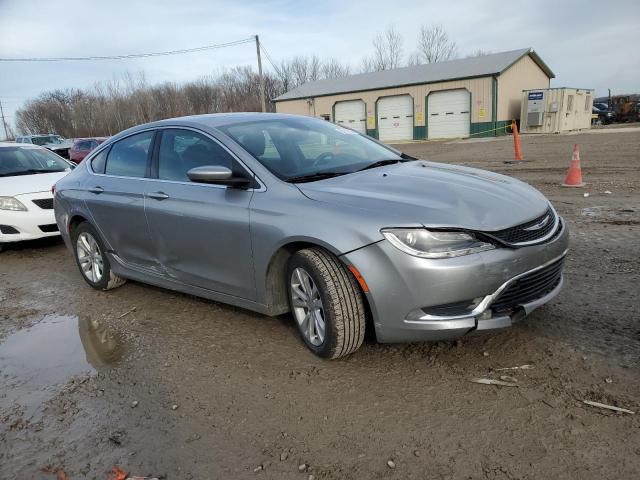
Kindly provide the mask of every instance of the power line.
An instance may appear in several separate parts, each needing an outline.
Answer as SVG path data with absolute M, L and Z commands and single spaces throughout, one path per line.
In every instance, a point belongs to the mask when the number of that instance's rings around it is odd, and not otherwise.
M 281 78 L 283 78 L 283 76 L 281 72 L 269 54 L 264 46 L 264 45 L 261 41 L 260 46 L 261 50 L 262 50 L 270 64 Z
M 73 61 L 117 60 L 139 58 L 143 58 L 160 56 L 177 55 L 195 52 L 218 49 L 256 41 L 254 36 L 245 39 L 219 44 L 202 46 L 188 49 L 183 49 L 159 52 L 153 52 L 132 54 L 120 55 L 94 56 L 82 57 L 43 57 L 21 58 L 0 58 L 0 62 L 50 62 Z

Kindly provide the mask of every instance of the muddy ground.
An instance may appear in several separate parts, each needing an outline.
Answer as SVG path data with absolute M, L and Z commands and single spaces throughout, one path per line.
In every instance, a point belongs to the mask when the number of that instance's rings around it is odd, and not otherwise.
M 354 356 L 332 363 L 315 358 L 302 346 L 290 317 L 273 318 L 132 282 L 112 292 L 96 292 L 84 284 L 70 255 L 58 240 L 17 245 L 0 254 L 0 479 L 54 478 L 50 472 L 62 467 L 70 479 L 105 478 L 115 464 L 134 475 L 173 479 L 237 478 L 314 479 L 408 478 L 413 479 L 630 479 L 640 477 L 640 130 L 636 128 L 569 135 L 522 137 L 525 163 L 506 166 L 513 153 L 510 138 L 401 145 L 403 151 L 438 161 L 461 163 L 513 175 L 530 183 L 550 197 L 571 228 L 571 243 L 563 294 L 516 327 L 499 334 L 440 344 L 378 345 L 370 338 Z M 586 189 L 560 188 L 574 143 L 580 143 Z M 470 383 L 476 377 L 495 378 L 507 374 L 516 378 L 518 387 L 500 387 Z M 639 414 L 623 414 L 584 405 L 586 399 L 627 408 Z M 495 369 L 532 364 L 532 369 L 500 371 Z

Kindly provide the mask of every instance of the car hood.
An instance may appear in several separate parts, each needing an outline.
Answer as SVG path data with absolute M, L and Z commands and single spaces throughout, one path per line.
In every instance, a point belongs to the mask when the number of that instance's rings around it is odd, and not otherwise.
M 72 145 L 73 144 L 68 144 L 62 143 L 64 144 L 58 144 L 48 143 L 44 145 L 42 145 L 46 148 L 51 150 L 55 150 L 70 149 Z
M 487 231 L 498 230 L 519 224 L 543 214 L 549 208 L 549 202 L 541 193 L 527 184 L 516 179 L 487 171 L 460 166 L 422 161 L 411 161 L 314 182 L 296 184 L 303 194 L 314 200 L 367 210 L 366 216 L 377 216 L 389 224 L 380 226 L 405 226 L 417 224 L 434 227 L 453 227 Z
M 44 173 L 6 177 L 0 177 L 0 196 L 14 196 L 24 194 L 40 192 L 50 192 L 53 185 L 70 172 L 60 172 Z

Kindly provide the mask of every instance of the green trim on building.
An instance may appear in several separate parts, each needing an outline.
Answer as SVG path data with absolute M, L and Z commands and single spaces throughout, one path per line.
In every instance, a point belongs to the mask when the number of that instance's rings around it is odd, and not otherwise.
M 498 96 L 498 81 L 496 76 L 492 76 L 492 81 L 492 121 L 494 124 L 494 129 L 497 121 Z
M 472 122 L 470 126 L 470 135 L 474 138 L 486 137 L 490 137 L 495 135 L 495 131 L 493 131 L 494 122 Z
M 413 130 L 413 139 L 416 140 L 423 140 L 427 138 L 427 127 L 425 126 L 418 126 L 414 125 Z
M 491 122 L 479 122 L 471 123 L 470 134 L 473 138 L 489 137 L 496 136 L 500 136 L 505 135 L 510 133 L 503 128 L 511 124 L 511 120 L 501 120 L 503 121 Z
M 377 129 L 366 129 L 366 134 L 371 137 L 377 139 L 378 139 Z
M 497 120 L 495 129 L 500 129 L 495 132 L 496 136 L 506 135 L 510 134 L 510 131 L 508 131 L 503 127 L 510 125 L 511 125 L 512 121 L 510 120 L 501 120 L 503 121 L 498 121 Z

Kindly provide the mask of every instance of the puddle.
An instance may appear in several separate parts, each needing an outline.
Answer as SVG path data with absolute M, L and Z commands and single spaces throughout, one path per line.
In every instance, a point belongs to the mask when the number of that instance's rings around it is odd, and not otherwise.
M 8 406 L 15 403 L 23 407 L 29 417 L 46 399 L 51 397 L 71 376 L 94 373 L 102 367 L 116 361 L 122 356 L 124 349 L 117 336 L 96 321 L 70 316 L 48 315 L 31 327 L 20 330 L 9 336 L 0 344 L 0 407 Z

